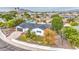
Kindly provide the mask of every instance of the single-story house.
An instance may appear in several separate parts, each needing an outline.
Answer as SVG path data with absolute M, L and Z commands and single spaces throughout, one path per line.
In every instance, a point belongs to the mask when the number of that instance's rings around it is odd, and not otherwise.
M 35 23 L 37 22 L 33 19 L 25 19 L 25 23 Z
M 74 16 L 73 16 L 66 15 L 62 17 L 66 18 L 75 18 L 75 16 Z
M 28 23 L 23 23 L 21 24 L 17 26 L 16 25 L 16 30 L 19 31 L 26 32 L 27 30 L 31 28 L 33 33 L 34 31 L 36 35 L 38 35 L 43 36 L 44 34 L 44 29 L 49 28 L 50 28 L 50 25 L 48 24 L 40 24 Z

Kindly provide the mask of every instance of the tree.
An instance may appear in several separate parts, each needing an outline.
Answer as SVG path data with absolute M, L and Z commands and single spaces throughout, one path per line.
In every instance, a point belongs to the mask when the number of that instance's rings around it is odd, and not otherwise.
M 23 41 L 27 41 L 28 40 L 25 34 L 22 34 L 19 39 Z
M 16 18 L 15 23 L 16 26 L 22 23 L 23 21 L 24 23 L 24 20 L 20 18 L 21 19 L 17 19 Z
M 31 18 L 30 14 L 28 12 L 24 12 L 25 17 L 27 18 Z
M 4 14 L 6 15 L 2 15 L 2 19 L 3 18 L 7 21 L 12 20 L 10 19 L 14 19 L 12 18 L 14 17 L 9 14 Z
M 19 13 L 16 11 L 9 11 L 9 14 L 13 17 L 17 17 L 15 16 Z
M 73 26 L 78 26 L 79 24 L 76 22 L 70 22 L 70 25 Z
M 71 27 L 64 27 L 62 30 L 64 34 L 65 37 L 69 39 L 71 35 L 78 35 L 78 34 L 77 30 Z
M 70 18 L 66 20 L 69 22 L 70 24 L 70 22 L 74 22 L 74 18 Z
M 53 18 L 52 21 L 52 29 L 53 29 L 59 33 L 63 26 L 63 24 L 62 17 L 61 17 L 57 15 L 56 15 L 51 18 Z
M 4 27 L 5 25 L 5 23 L 1 22 L 0 23 L 0 27 Z
M 44 32 L 44 41 L 49 43 L 50 44 L 56 44 L 55 41 L 56 41 L 56 37 L 54 36 L 56 36 L 56 32 L 49 29 L 45 29 Z
M 36 34 L 33 32 L 31 32 L 32 29 L 31 28 L 27 31 L 26 36 L 29 37 L 31 39 L 35 40 L 36 38 Z
M 0 18 L 2 18 L 2 14 L 0 14 Z
M 51 16 L 51 18 L 55 17 L 59 17 L 59 14 L 55 14 Z
M 15 20 L 9 20 L 8 22 L 7 20 L 6 26 L 10 28 L 15 26 Z
M 68 41 L 68 43 L 69 41 L 72 47 L 73 47 L 77 46 L 75 47 L 79 47 L 79 32 L 75 29 L 71 27 L 67 27 L 63 28 L 63 36 L 65 36 L 65 37 Z

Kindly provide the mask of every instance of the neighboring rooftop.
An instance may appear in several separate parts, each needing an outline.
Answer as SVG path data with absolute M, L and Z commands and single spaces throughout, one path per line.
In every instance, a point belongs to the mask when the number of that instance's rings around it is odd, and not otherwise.
M 0 7 L 0 12 L 11 11 L 16 9 L 14 8 L 20 9 L 20 11 L 22 11 L 26 10 L 30 12 L 72 12 L 70 11 L 75 12 L 75 11 L 79 12 L 79 7 Z

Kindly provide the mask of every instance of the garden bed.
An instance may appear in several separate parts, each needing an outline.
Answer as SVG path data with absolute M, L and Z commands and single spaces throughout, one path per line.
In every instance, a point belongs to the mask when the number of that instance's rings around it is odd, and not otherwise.
M 32 40 L 34 39 L 25 40 L 20 38 L 20 37 L 16 39 L 16 40 L 27 43 L 32 44 L 38 45 L 51 47 L 56 48 L 60 48 L 71 49 L 72 48 L 67 41 L 68 40 L 63 39 L 63 41 L 58 34 L 57 37 L 57 38 L 55 42 L 57 44 L 51 44 L 47 43 L 47 44 L 38 40 L 36 41 Z M 22 35 L 24 34 L 26 33 L 22 33 Z
M 55 44 L 51 45 L 53 44 L 43 44 L 42 40 L 41 39 L 39 40 L 28 39 L 27 37 L 27 40 L 23 39 L 20 39 L 21 35 L 20 37 L 16 39 L 16 40 L 28 43 L 40 45 L 47 46 L 52 47 L 50 46 L 56 47 L 56 45 Z M 22 35 L 24 34 L 23 32 Z

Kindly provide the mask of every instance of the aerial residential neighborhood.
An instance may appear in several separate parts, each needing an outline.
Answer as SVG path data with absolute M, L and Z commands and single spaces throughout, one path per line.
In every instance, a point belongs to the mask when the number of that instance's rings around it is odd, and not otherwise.
M 38 50 L 36 51 L 41 50 L 53 50 L 54 48 L 59 49 L 78 49 L 79 47 L 79 8 L 75 8 L 75 7 L 71 9 L 72 8 L 66 8 L 62 7 L 63 9 L 63 11 L 59 10 L 61 9 L 60 7 L 58 11 L 58 9 L 51 7 L 50 9 L 49 7 L 50 11 L 47 7 L 41 8 L 37 7 L 32 9 L 32 7 L 25 8 L 24 6 L 24 8 L 18 7 L 14 7 L 12 8 L 10 7 L 11 10 L 5 11 L 0 11 L 0 39 L 11 45 L 15 46 L 16 48 L 17 46 L 19 50 L 20 48 L 24 50 L 34 50 L 32 51 Z M 5 10 L 7 9 L 5 8 L 4 8 Z

